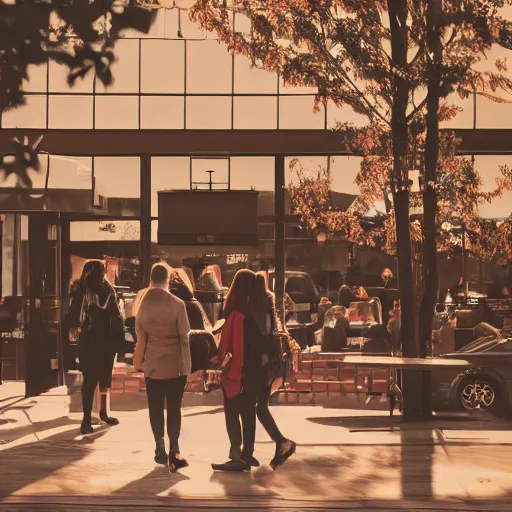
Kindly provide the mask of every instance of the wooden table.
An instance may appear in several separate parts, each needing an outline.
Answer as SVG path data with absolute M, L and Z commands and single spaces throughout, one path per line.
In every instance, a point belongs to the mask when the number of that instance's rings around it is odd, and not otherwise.
M 459 359 L 429 358 L 412 358 L 385 356 L 376 356 L 342 355 L 338 360 L 343 363 L 368 368 L 384 367 L 397 369 L 420 370 L 429 371 L 433 369 L 444 368 L 467 368 L 475 366 L 467 360 Z
M 398 370 L 409 370 L 430 372 L 435 369 L 452 368 L 464 370 L 475 366 L 468 361 L 463 359 L 427 358 L 411 358 L 365 354 L 363 355 L 353 354 L 318 352 L 307 354 L 307 360 L 311 367 L 311 380 L 314 384 L 313 370 L 314 364 L 319 362 L 334 363 L 341 367 L 345 366 L 355 367 L 356 371 L 354 378 L 354 388 L 357 394 L 358 369 L 387 369 L 387 393 L 390 405 L 390 414 L 392 415 L 395 407 L 398 403 L 400 410 L 403 401 L 401 388 L 399 383 L 400 377 Z M 368 387 L 372 390 L 373 378 L 373 374 L 370 374 Z M 324 377 L 327 383 L 333 384 L 338 381 L 328 380 Z M 375 394 L 369 392 L 369 396 Z

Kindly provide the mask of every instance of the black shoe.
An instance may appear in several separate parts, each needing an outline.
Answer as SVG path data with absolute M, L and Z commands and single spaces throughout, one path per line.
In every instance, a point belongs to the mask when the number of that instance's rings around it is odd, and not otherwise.
M 258 467 L 260 466 L 260 462 L 253 456 L 249 457 L 246 457 L 248 458 L 242 457 L 242 459 L 243 461 L 248 463 L 251 467 Z
M 164 439 L 160 439 L 156 442 L 155 455 L 154 459 L 157 464 L 164 465 L 168 465 L 168 458 L 167 454 L 165 450 L 165 444 Z
M 240 472 L 249 471 L 251 467 L 250 464 L 242 460 L 229 460 L 228 462 L 221 464 L 212 464 L 212 469 L 215 471 L 236 472 Z
M 168 460 L 168 464 L 169 472 L 172 473 L 189 466 L 187 460 L 181 457 L 180 454 L 170 454 Z
M 278 445 L 275 456 L 270 463 L 270 466 L 275 470 L 281 465 L 285 463 L 288 459 L 290 457 L 296 452 L 296 443 L 290 440 L 286 440 L 279 445 Z
M 119 420 L 117 418 L 109 417 L 106 411 L 100 411 L 100 420 L 104 423 L 110 426 L 115 426 L 119 424 Z
M 85 435 L 92 434 L 94 431 L 90 420 L 85 420 L 81 422 L 80 433 L 81 435 Z

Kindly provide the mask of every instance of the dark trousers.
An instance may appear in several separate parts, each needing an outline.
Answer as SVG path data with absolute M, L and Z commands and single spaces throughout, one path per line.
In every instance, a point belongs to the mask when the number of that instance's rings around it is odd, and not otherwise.
M 110 369 L 110 373 L 106 373 L 106 370 L 102 371 L 92 370 L 83 372 L 82 395 L 82 403 L 84 420 L 90 422 L 95 390 L 98 385 L 100 386 L 100 390 L 105 390 L 111 387 L 112 374 L 112 369 Z M 106 412 L 106 400 L 101 400 L 101 411 Z
M 178 442 L 181 429 L 181 408 L 182 400 L 187 380 L 186 376 L 169 379 L 157 379 L 145 378 L 149 410 L 150 422 L 154 437 L 156 441 L 163 438 L 165 429 L 164 410 L 164 405 L 166 402 L 167 410 L 167 433 L 170 441 L 171 453 L 175 454 L 179 453 L 179 444 Z
M 230 451 L 230 458 L 236 459 L 241 454 L 244 461 L 253 456 L 255 445 L 256 416 L 274 442 L 279 443 L 285 440 L 284 436 L 280 432 L 269 410 L 269 403 L 271 388 L 266 386 L 261 386 L 259 390 L 246 390 L 241 394 L 231 399 L 224 396 L 225 400 L 224 406 L 227 431 L 231 446 Z M 239 451 L 243 440 L 243 451 Z
M 276 443 L 281 443 L 286 440 L 280 431 L 269 409 L 269 405 L 271 393 L 271 386 L 265 386 L 260 392 L 257 401 L 256 413 L 258 419 L 271 439 Z

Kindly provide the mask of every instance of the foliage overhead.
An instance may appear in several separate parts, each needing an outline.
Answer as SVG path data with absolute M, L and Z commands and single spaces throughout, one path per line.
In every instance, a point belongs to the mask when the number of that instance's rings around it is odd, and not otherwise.
M 296 176 L 289 186 L 289 194 L 293 212 L 301 217 L 302 227 L 311 233 L 323 226 L 333 234 L 357 244 L 380 248 L 391 255 L 396 253 L 395 219 L 393 209 L 373 215 L 377 201 L 381 201 L 387 192 L 386 186 L 392 177 L 391 132 L 386 126 L 375 124 L 358 130 L 349 126 L 339 126 L 340 130 L 349 132 L 353 151 L 362 154 L 360 169 L 355 180 L 361 193 L 346 212 L 338 211 L 333 208 L 330 198 L 332 179 L 327 169 L 321 167 L 313 172 L 303 168 L 298 160 L 292 161 L 292 169 Z M 483 190 L 483 181 L 471 158 L 457 156 L 457 149 L 461 142 L 452 132 L 442 132 L 440 136 L 440 148 L 435 188 L 438 195 L 438 208 L 436 221 L 438 246 L 440 251 L 452 252 L 460 247 L 462 232 L 464 228 L 468 250 L 483 260 L 512 255 L 510 247 L 512 228 L 512 221 L 505 221 L 497 230 L 495 221 L 484 219 L 479 215 L 479 206 L 490 202 L 512 188 L 512 169 L 505 166 L 501 167 L 501 175 L 496 181 L 494 190 L 487 192 Z M 423 236 L 421 212 L 423 199 L 421 192 L 411 192 L 411 232 L 413 240 L 420 242 Z M 425 134 L 409 132 L 409 167 L 413 169 L 421 167 L 424 152 Z M 451 109 L 442 108 L 440 114 L 442 119 L 451 114 Z
M 68 68 L 68 82 L 71 86 L 91 72 L 107 87 L 113 82 L 111 67 L 115 60 L 114 45 L 125 29 L 134 29 L 148 34 L 155 12 L 139 7 L 133 2 L 128 3 L 123 0 L 12 0 L 0 2 L 0 113 L 22 106 L 26 103 L 25 86 L 30 79 L 30 67 L 44 64 L 51 60 Z M 6 178 L 11 174 L 17 174 L 20 186 L 31 187 L 32 181 L 28 174 L 27 169 L 40 170 L 36 147 L 27 141 L 14 140 L 11 154 L 0 156 L 0 168 Z
M 393 97 L 393 77 L 400 76 L 406 80 L 410 94 L 410 107 L 407 122 L 414 121 L 426 104 L 424 85 L 427 81 L 427 61 L 434 58 L 427 50 L 426 1 L 408 0 L 409 20 L 407 33 L 410 56 L 405 67 L 397 65 L 391 58 L 391 32 L 387 1 L 361 0 L 197 0 L 190 13 L 192 19 L 199 22 L 205 29 L 216 32 L 220 41 L 226 44 L 231 52 L 247 56 L 255 67 L 279 73 L 287 86 L 310 86 L 317 89 L 316 106 L 330 101 L 338 105 L 348 105 L 374 122 L 379 121 L 389 124 Z M 512 4 L 512 0 L 443 0 L 441 22 L 443 50 L 437 69 L 441 76 L 441 97 L 446 97 L 455 90 L 464 98 L 474 92 L 488 96 L 497 101 L 506 101 L 491 93 L 501 89 L 512 92 L 512 81 L 505 75 L 506 61 L 496 61 L 494 71 L 477 71 L 476 64 L 485 59 L 487 51 L 495 44 L 512 49 L 512 24 L 500 15 L 500 7 Z
M 52 60 L 69 68 L 68 83 L 72 85 L 91 71 L 106 85 L 110 85 L 113 79 L 110 67 L 115 60 L 114 46 L 124 30 L 132 28 L 144 33 L 148 33 L 154 15 L 151 11 L 138 7 L 134 2 L 126 3 L 122 0 L 26 0 L 20 1 L 0 2 L 0 110 L 5 111 L 23 105 L 26 101 L 23 91 L 25 82 L 29 80 L 29 65 L 40 65 Z
M 332 230 L 362 243 L 378 243 L 390 251 L 395 251 L 394 216 L 392 210 L 380 218 L 381 227 L 373 231 L 370 241 L 361 223 L 376 198 L 386 199 L 409 186 L 408 170 L 424 168 L 427 86 L 433 68 L 440 79 L 440 97 L 445 99 L 455 91 L 462 99 L 476 93 L 497 102 L 509 102 L 512 97 L 512 81 L 507 75 L 506 60 L 498 60 L 485 68 L 488 53 L 494 45 L 512 50 L 512 23 L 503 16 L 503 7 L 512 6 L 512 0 L 445 0 L 438 2 L 441 49 L 435 56 L 429 51 L 428 0 L 407 0 L 406 44 L 408 48 L 407 62 L 401 66 L 391 57 L 392 23 L 389 0 L 197 0 L 189 16 L 210 31 L 214 31 L 231 52 L 247 56 L 253 67 L 279 73 L 287 86 L 310 86 L 316 89 L 315 109 L 330 102 L 338 106 L 347 105 L 370 120 L 369 126 L 359 130 L 341 124 L 336 128 L 353 136 L 352 149 L 363 156 L 357 180 L 361 195 L 350 212 L 334 212 L 329 203 L 330 176 L 322 168 L 312 177 L 296 163 L 298 182 L 290 187 L 290 194 L 304 203 L 294 202 L 308 229 L 314 229 L 317 224 L 324 224 Z M 454 204 L 460 205 L 460 216 L 468 231 L 468 235 L 485 232 L 487 224 L 478 216 L 478 205 L 490 200 L 510 186 L 510 171 L 503 169 L 503 178 L 492 193 L 484 194 L 480 176 L 469 160 L 454 156 L 458 142 L 453 135 L 441 134 L 437 180 L 423 185 L 436 189 L 439 199 L 437 219 L 441 249 L 449 247 L 455 238 L 439 227 L 453 224 Z M 406 82 L 408 93 L 408 161 L 401 166 L 401 175 L 393 174 L 391 114 L 397 76 Z M 491 257 L 482 237 L 475 235 L 469 245 L 484 257 Z M 461 109 L 444 103 L 439 111 L 440 121 L 451 119 Z M 419 207 L 420 194 L 411 194 L 411 209 Z M 422 238 L 417 221 L 412 227 L 412 238 Z

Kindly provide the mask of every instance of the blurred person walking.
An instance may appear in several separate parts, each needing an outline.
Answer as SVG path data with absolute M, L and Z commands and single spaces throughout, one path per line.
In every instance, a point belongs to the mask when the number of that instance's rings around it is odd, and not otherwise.
M 181 406 L 188 375 L 191 371 L 191 362 L 189 340 L 190 327 L 184 302 L 169 292 L 170 268 L 166 263 L 156 263 L 151 270 L 150 285 L 139 298 L 136 313 L 136 323 L 137 343 L 134 354 L 133 363 L 135 368 L 144 372 L 148 401 L 150 422 L 156 444 L 155 453 L 155 462 L 168 466 L 171 473 L 188 466 L 188 462 L 180 456 L 179 441 L 181 426 Z M 167 433 L 170 445 L 169 456 L 166 451 L 164 437 L 165 426 L 164 411 L 165 403 L 167 407 Z
M 105 265 L 100 261 L 88 261 L 84 267 L 81 277 L 72 284 L 70 292 L 70 305 L 64 323 L 71 339 L 78 340 L 78 349 L 79 369 L 83 375 L 82 394 L 83 418 L 80 431 L 83 435 L 93 433 L 91 418 L 94 394 L 98 385 L 100 389 L 100 420 L 108 425 L 113 426 L 119 423 L 117 419 L 109 416 L 107 410 L 107 401 L 108 391 L 112 383 L 112 374 L 115 356 L 121 343 L 124 342 L 124 327 L 123 320 L 119 307 L 117 295 L 111 284 L 107 281 Z

